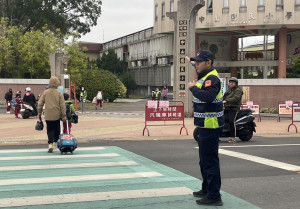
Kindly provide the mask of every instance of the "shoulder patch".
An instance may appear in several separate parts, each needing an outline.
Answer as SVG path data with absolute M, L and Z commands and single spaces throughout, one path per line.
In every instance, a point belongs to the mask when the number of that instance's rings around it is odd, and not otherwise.
M 211 86 L 211 80 L 207 80 L 206 82 L 205 80 L 205 87 L 207 87 Z

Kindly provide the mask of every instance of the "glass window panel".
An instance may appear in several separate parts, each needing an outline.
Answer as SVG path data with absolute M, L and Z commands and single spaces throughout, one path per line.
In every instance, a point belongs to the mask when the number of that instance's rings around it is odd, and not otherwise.
M 229 0 L 223 0 L 223 8 L 228 8 L 229 6 Z

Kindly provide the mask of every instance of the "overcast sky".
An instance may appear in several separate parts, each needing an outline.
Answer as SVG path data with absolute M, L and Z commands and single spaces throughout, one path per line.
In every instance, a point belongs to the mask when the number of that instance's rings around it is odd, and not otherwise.
M 83 36 L 79 41 L 93 42 L 102 43 L 136 32 L 153 26 L 153 10 L 154 0 L 102 0 L 102 13 L 99 18 L 97 26 L 91 28 L 91 32 Z

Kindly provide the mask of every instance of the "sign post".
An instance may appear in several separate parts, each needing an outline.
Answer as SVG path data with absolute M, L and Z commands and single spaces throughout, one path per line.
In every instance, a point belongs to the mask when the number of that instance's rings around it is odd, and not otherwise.
M 300 122 L 300 107 L 298 105 L 294 105 L 293 103 L 292 108 L 292 122 L 288 127 L 288 133 L 291 126 L 294 126 L 297 134 L 298 130 L 297 132 L 297 126 L 293 123 L 296 122 Z
M 188 132 L 185 126 L 184 121 L 184 103 L 181 101 L 148 101 L 145 105 L 145 126 L 143 130 L 143 137 L 145 133 L 146 130 L 148 134 L 148 136 L 150 136 L 149 131 L 147 127 L 150 126 L 167 126 L 166 121 L 180 121 L 183 123 L 177 124 L 172 123 L 167 125 L 182 125 L 181 129 L 180 130 L 180 136 L 184 128 L 186 132 L 186 135 L 188 135 Z M 149 124 L 149 122 L 164 122 L 163 124 L 159 123 L 160 124 L 154 123 L 156 124 Z

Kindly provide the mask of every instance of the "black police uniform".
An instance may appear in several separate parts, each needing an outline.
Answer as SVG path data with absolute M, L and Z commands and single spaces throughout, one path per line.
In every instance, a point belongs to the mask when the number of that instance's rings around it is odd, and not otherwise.
M 202 191 L 207 194 L 207 198 L 214 200 L 219 198 L 220 196 L 221 181 L 219 160 L 218 155 L 219 141 L 219 137 L 221 133 L 224 122 L 223 116 L 218 117 L 219 128 L 214 129 L 212 128 L 204 128 L 203 123 L 196 118 L 194 120 L 195 125 L 200 127 L 199 130 L 199 137 L 198 141 L 200 162 L 199 163 L 202 176 L 203 180 L 202 185 Z M 213 102 L 214 102 L 221 89 L 221 84 L 220 80 L 217 76 L 213 75 L 209 75 L 205 80 L 201 88 L 201 89 L 195 86 L 191 87 L 190 90 L 192 92 L 193 96 L 203 102 L 202 107 L 207 110 L 209 110 L 211 106 L 214 106 Z M 214 70 L 212 69 L 205 71 L 198 74 L 198 81 L 210 72 Z M 218 108 L 223 113 L 223 106 L 220 100 Z M 210 85 L 206 88 L 204 84 L 206 81 L 210 81 Z M 197 108 L 197 104 L 194 103 L 194 109 L 196 113 Z

